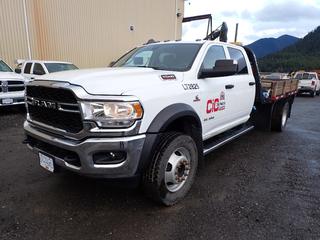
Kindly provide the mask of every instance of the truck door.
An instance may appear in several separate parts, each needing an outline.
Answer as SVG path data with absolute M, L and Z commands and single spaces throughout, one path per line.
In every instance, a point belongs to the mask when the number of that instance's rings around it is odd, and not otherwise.
M 32 80 L 33 76 L 32 72 L 31 74 L 32 66 L 32 62 L 26 62 L 24 65 L 22 75 L 25 76 L 28 80 Z
M 254 104 L 255 94 L 255 82 L 254 77 L 252 73 L 249 74 L 249 70 L 251 73 L 251 69 L 248 68 L 248 59 L 244 58 L 247 57 L 240 49 L 233 47 L 227 47 L 230 58 L 237 61 L 238 65 L 238 70 L 237 74 L 233 76 L 234 82 L 234 88 L 232 92 L 232 96 L 229 103 L 232 107 L 232 112 L 230 116 L 232 121 L 241 121 L 241 123 L 246 122 L 249 118 Z
M 219 77 L 214 77 L 199 79 L 199 84 L 201 88 L 203 94 L 202 107 L 202 112 L 203 130 L 204 134 L 203 138 L 207 139 L 223 131 L 227 128 L 231 120 L 232 106 L 230 101 L 232 97 L 233 88 L 234 84 L 234 80 L 232 76 L 227 76 L 221 77 L 217 76 Z M 202 63 L 199 72 L 203 69 L 212 69 L 215 65 L 216 60 L 226 59 L 226 55 L 225 48 L 221 45 L 212 45 L 208 47 L 208 48 Z

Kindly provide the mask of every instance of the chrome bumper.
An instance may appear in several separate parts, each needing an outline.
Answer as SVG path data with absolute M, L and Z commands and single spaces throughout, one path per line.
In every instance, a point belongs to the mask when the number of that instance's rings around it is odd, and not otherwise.
M 315 89 L 315 87 L 305 86 L 301 86 L 299 87 L 298 88 L 298 92 L 313 92 Z
M 0 93 L 0 106 L 7 106 L 23 104 L 25 103 L 24 95 L 24 91 L 20 91 L 18 92 L 10 92 Z M 5 103 L 2 101 L 6 99 L 12 99 L 13 102 L 11 103 Z
M 110 178 L 123 178 L 132 177 L 136 174 L 141 156 L 141 154 L 145 140 L 146 135 L 140 135 L 124 137 L 109 138 L 105 137 L 97 138 L 99 137 L 92 137 L 82 141 L 78 141 L 62 138 L 56 136 L 50 135 L 43 131 L 32 126 L 25 120 L 24 127 L 26 135 L 45 143 L 63 150 L 71 151 L 77 154 L 80 160 L 81 166 L 76 166 L 68 163 L 64 159 L 34 145 L 28 143 L 28 147 L 36 153 L 41 152 L 53 157 L 56 165 L 60 166 L 67 169 L 80 174 L 93 177 Z M 97 153 L 103 151 L 122 151 L 126 153 L 126 157 L 125 160 L 119 163 L 109 164 L 94 164 L 93 158 L 93 154 Z

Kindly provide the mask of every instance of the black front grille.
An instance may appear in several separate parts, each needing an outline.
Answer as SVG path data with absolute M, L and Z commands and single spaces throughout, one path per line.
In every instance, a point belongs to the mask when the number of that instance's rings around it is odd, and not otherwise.
M 24 82 L 22 81 L 17 81 L 13 80 L 11 81 L 12 80 L 8 81 L 8 85 L 10 86 L 11 85 L 24 85 Z
M 25 86 L 23 81 L 11 80 L 2 80 L 4 81 L 0 81 L 0 92 L 8 92 L 23 91 L 25 90 Z
M 8 86 L 8 92 L 21 91 L 22 91 L 26 88 L 23 86 Z
M 64 130 L 71 133 L 76 133 L 80 132 L 83 128 L 82 119 L 79 106 L 78 107 L 77 100 L 72 91 L 67 89 L 57 88 L 53 88 L 38 86 L 27 86 L 26 93 L 27 96 L 28 110 L 31 120 L 36 121 L 60 129 Z M 63 104 L 74 104 L 70 110 L 70 107 L 65 111 L 58 107 L 56 108 L 48 108 L 42 105 L 36 105 L 32 103 L 32 99 L 38 99 L 57 103 L 57 106 Z
M 59 102 L 68 103 L 77 103 L 77 100 L 71 90 L 58 88 L 52 88 L 40 86 L 28 86 L 26 92 L 27 97 L 32 97 L 42 99 Z

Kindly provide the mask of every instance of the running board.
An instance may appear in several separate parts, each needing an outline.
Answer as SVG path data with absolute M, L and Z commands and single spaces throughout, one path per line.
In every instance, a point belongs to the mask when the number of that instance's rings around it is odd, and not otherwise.
M 220 147 L 229 142 L 252 130 L 253 130 L 254 126 L 246 125 L 239 129 L 239 128 L 227 131 L 226 133 L 223 133 L 217 136 L 213 137 L 213 140 L 208 140 L 204 141 L 209 143 L 205 144 L 204 145 L 203 155 L 206 155 Z

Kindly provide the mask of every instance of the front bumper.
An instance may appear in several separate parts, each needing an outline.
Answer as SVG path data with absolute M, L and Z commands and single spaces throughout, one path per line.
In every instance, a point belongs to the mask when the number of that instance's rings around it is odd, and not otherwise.
M 298 90 L 299 93 L 306 92 L 314 92 L 315 91 L 315 87 L 305 86 L 300 86 L 299 85 Z
M 46 132 L 32 126 L 25 120 L 24 127 L 27 139 L 32 137 L 33 141 L 28 141 L 28 147 L 36 153 L 42 152 L 54 158 L 55 164 L 59 166 L 80 174 L 92 177 L 109 178 L 123 178 L 134 177 L 137 172 L 146 135 L 139 135 L 123 137 L 93 137 L 80 141 L 63 138 L 58 136 L 50 135 Z M 122 162 L 106 164 L 95 164 L 93 160 L 94 154 L 108 151 L 122 151 L 126 153 L 126 157 Z M 66 155 L 70 153 L 75 154 L 78 158 L 79 164 L 74 165 L 67 161 Z
M 0 106 L 7 106 L 23 104 L 25 103 L 24 96 L 24 91 L 19 91 L 17 92 L 10 92 L 0 93 Z

